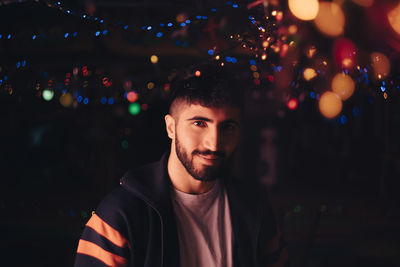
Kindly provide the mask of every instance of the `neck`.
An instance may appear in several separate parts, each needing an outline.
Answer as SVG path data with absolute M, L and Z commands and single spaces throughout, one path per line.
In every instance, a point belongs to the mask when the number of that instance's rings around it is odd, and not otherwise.
M 210 190 L 214 185 L 216 181 L 203 181 L 197 180 L 189 174 L 181 162 L 178 158 L 174 147 L 172 147 L 170 155 L 168 161 L 168 167 L 167 165 L 168 172 L 171 182 L 175 189 L 179 190 L 179 191 L 191 194 L 201 194 L 206 192 Z

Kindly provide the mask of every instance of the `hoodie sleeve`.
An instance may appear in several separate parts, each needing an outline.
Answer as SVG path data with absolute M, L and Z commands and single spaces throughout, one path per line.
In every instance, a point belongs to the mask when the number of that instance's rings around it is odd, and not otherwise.
M 124 214 L 121 210 L 119 203 L 107 197 L 99 206 L 95 213 L 94 213 L 85 226 L 83 233 L 79 241 L 75 261 L 75 267 L 88 266 L 129 266 L 130 254 L 131 245 L 127 237 L 127 223 Z

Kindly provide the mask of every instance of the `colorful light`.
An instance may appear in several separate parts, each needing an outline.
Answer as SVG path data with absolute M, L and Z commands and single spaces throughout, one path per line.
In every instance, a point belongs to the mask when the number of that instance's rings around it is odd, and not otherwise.
M 136 92 L 132 91 L 128 93 L 127 94 L 127 100 L 132 103 L 137 101 L 138 99 L 138 94 Z
M 326 91 L 328 92 L 323 93 L 320 98 L 318 104 L 319 109 L 322 115 L 325 117 L 329 119 L 335 118 L 341 111 L 343 106 L 342 102 L 340 98 L 336 93 L 330 91 Z
M 394 31 L 398 34 L 400 34 L 400 4 L 397 5 L 397 6 L 390 11 L 388 12 L 387 16 L 389 23 Z
M 286 104 L 289 109 L 292 110 L 296 109 L 298 106 L 298 100 L 295 98 L 291 98 Z
M 147 88 L 150 90 L 152 90 L 155 86 L 156 85 L 152 82 L 150 82 L 147 84 Z
M 318 0 L 289 0 L 288 3 L 289 8 L 292 14 L 296 17 L 301 20 L 312 20 L 317 16 L 319 8 L 319 4 Z
M 344 31 L 345 21 L 345 17 L 344 13 L 339 5 L 335 2 L 320 2 L 319 7 L 319 11 L 317 16 L 314 21 L 315 24 L 319 31 L 324 34 L 329 36 L 334 37 L 341 35 Z
M 343 67 L 346 68 L 350 68 L 354 66 L 356 53 L 356 48 L 352 41 L 348 39 L 344 38 L 340 38 L 336 40 L 333 47 L 335 59 L 338 65 Z
M 196 71 L 195 72 L 195 76 L 197 77 L 201 76 L 201 72 L 198 70 Z
M 42 94 L 43 99 L 47 101 L 51 101 L 53 99 L 54 95 L 54 91 L 53 91 L 49 89 L 45 89 Z
M 129 105 L 128 109 L 130 114 L 133 115 L 138 115 L 140 112 L 141 108 L 140 104 L 136 102 L 137 103 L 133 103 L 129 104 Z
M 306 81 L 309 81 L 317 76 L 317 72 L 312 68 L 306 68 L 303 73 L 303 76 Z
M 156 64 L 157 63 L 159 59 L 158 56 L 154 55 L 153 54 L 150 58 L 150 61 L 154 64 Z
M 337 73 L 332 80 L 332 91 L 338 95 L 343 101 L 348 99 L 354 92 L 355 84 L 351 77 L 343 73 Z
M 59 100 L 61 105 L 65 107 L 70 107 L 72 105 L 73 99 L 72 95 L 70 93 L 66 93 L 61 95 Z
M 371 64 L 373 68 L 375 75 L 375 77 L 379 79 L 383 79 L 389 75 L 391 66 L 389 59 L 383 54 L 378 52 L 373 52 L 371 55 Z

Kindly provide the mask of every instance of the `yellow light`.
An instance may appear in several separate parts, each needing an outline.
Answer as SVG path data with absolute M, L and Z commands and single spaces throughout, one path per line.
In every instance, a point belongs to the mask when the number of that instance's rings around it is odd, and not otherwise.
M 254 78 L 257 79 L 261 76 L 259 74 L 258 72 L 254 72 L 253 75 Z
M 332 91 L 338 95 L 343 101 L 348 99 L 354 92 L 355 84 L 351 77 L 343 73 L 337 73 L 332 80 Z
M 156 64 L 157 63 L 159 59 L 158 60 L 158 56 L 154 55 L 153 54 L 150 58 L 150 61 L 154 64 Z
M 371 54 L 371 64 L 375 74 L 378 79 L 380 79 L 384 78 L 388 76 L 390 72 L 390 68 L 391 68 L 389 59 L 383 54 L 378 52 L 375 52 Z
M 289 0 L 288 3 L 289 8 L 292 14 L 296 17 L 301 20 L 313 20 L 317 16 L 319 8 L 319 4 L 318 0 Z
M 307 56 L 308 58 L 312 58 L 315 54 L 317 49 L 316 48 L 315 46 L 311 46 L 307 51 Z
M 266 60 L 267 59 L 267 55 L 265 53 L 263 54 L 262 54 L 261 58 L 262 60 Z
M 297 27 L 297 26 L 293 24 L 294 25 L 290 25 L 288 28 L 288 33 L 292 35 L 297 33 L 298 28 Z
M 383 95 L 385 100 L 386 99 L 388 98 L 388 95 L 385 91 Z
M 327 64 L 327 61 L 324 60 L 322 63 L 323 63 L 323 65 L 327 66 L 328 62 Z
M 221 59 L 220 58 L 220 56 L 218 55 L 214 58 L 217 60 Z
M 346 59 L 343 59 L 342 64 L 344 67 L 348 68 L 352 66 L 353 64 L 353 63 L 352 59 L 348 58 L 344 58 Z
M 176 21 L 179 23 L 181 23 L 185 21 L 186 19 L 186 15 L 182 13 L 180 15 L 179 13 L 176 17 Z
M 254 72 L 257 71 L 257 66 L 253 65 L 249 68 Z
M 314 69 L 310 68 L 306 68 L 303 73 L 303 76 L 306 81 L 308 81 L 316 77 L 317 76 L 317 72 Z
M 326 35 L 334 37 L 341 35 L 344 31 L 345 21 L 345 17 L 344 13 L 341 8 L 337 3 L 333 2 L 321 2 L 319 6 L 319 11 L 317 16 L 314 21 L 316 26 L 320 32 Z
M 373 0 L 351 0 L 355 3 L 361 6 L 368 7 L 372 6 L 373 2 L 375 1 Z
M 271 12 L 271 14 L 272 16 L 276 16 L 277 15 L 277 11 L 275 10 Z
M 394 31 L 398 34 L 400 34 L 400 4 L 399 4 L 389 12 L 388 13 L 387 15 L 388 19 L 389 22 Z
M 61 105 L 65 107 L 68 107 L 72 105 L 73 99 L 72 95 L 70 93 L 66 93 L 61 95 L 59 100 Z
M 265 48 L 269 46 L 269 42 L 268 41 L 264 41 L 262 44 L 263 47 Z
M 154 88 L 155 84 L 153 82 L 149 82 L 147 85 L 147 88 L 150 90 Z
M 323 93 L 320 98 L 318 104 L 319 109 L 322 115 L 327 118 L 330 119 L 335 118 L 341 111 L 343 106 L 342 102 L 340 98 L 337 94 L 330 91 L 326 91 L 328 92 Z

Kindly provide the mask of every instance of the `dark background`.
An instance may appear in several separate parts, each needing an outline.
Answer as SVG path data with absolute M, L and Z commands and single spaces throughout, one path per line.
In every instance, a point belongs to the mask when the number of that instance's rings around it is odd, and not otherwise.
M 131 26 L 171 20 L 182 11 L 188 14 L 207 13 L 210 7 L 224 6 L 226 2 L 188 1 L 173 1 L 156 2 L 124 1 L 63 2 L 63 10 L 46 6 L 46 2 L 12 1 L 0 4 L 0 67 L 1 90 L 0 101 L 0 197 L 1 257 L 6 266 L 72 266 L 79 237 L 85 224 L 101 199 L 116 186 L 126 170 L 157 159 L 169 146 L 162 119 L 168 109 L 168 94 L 163 88 L 167 74 L 207 62 L 210 43 L 201 43 L 204 38 L 199 29 L 182 39 L 171 37 L 170 32 L 160 41 Z M 288 243 L 291 266 L 399 266 L 400 210 L 398 193 L 400 173 L 399 139 L 400 133 L 399 90 L 400 78 L 396 72 L 398 51 L 357 28 L 366 24 L 363 12 L 348 2 L 346 11 L 353 26 L 347 28 L 346 36 L 350 36 L 366 51 L 377 50 L 391 54 L 393 90 L 387 100 L 375 93 L 374 85 L 358 84 L 355 95 L 343 105 L 344 118 L 325 120 L 319 113 L 316 102 L 306 87 L 296 94 L 303 99 L 296 110 L 290 110 L 273 98 L 265 91 L 249 86 L 245 94 L 245 125 L 235 167 L 236 173 L 245 179 L 260 180 L 269 188 L 271 201 Z M 94 74 L 86 79 L 90 85 L 81 91 L 91 98 L 89 105 L 80 104 L 66 109 L 55 99 L 48 102 L 37 96 L 50 79 L 62 84 L 66 73 L 86 65 Z M 127 112 L 128 102 L 121 97 L 125 79 L 130 79 L 142 98 L 138 100 L 150 107 L 134 117 Z M 111 22 L 109 35 L 98 38 L 92 35 L 100 24 L 86 21 L 76 15 L 67 14 L 66 9 L 87 11 L 91 5 L 95 6 L 94 14 Z M 224 11 L 230 23 L 225 32 L 219 32 L 217 38 L 224 39 L 230 31 L 249 27 L 237 11 Z M 299 22 L 298 27 L 309 27 L 308 42 L 316 42 L 326 54 L 331 50 L 331 39 L 318 35 L 310 25 Z M 251 75 L 248 63 L 253 54 L 232 52 L 240 61 L 234 68 L 241 75 Z M 132 47 L 126 50 L 112 43 L 119 36 Z M 25 36 L 41 31 L 48 37 L 34 41 Z M 100 96 L 115 97 L 114 105 L 100 104 Z M 84 78 L 80 73 L 67 89 L 81 86 Z M 101 83 L 101 76 L 113 79 L 113 85 L 106 89 Z M 155 67 L 148 59 L 153 53 L 159 55 L 160 61 Z M 77 39 L 64 38 L 64 32 L 79 31 Z M 122 32 L 118 21 L 130 24 L 130 33 Z M 150 92 L 145 88 L 148 81 L 155 81 L 156 87 Z M 15 63 L 26 59 L 26 67 L 17 69 Z M 5 33 L 13 33 L 11 40 L 4 40 Z M 41 83 L 40 90 L 34 89 L 37 83 Z M 10 83 L 14 93 L 8 92 Z M 281 5 L 285 11 L 285 0 Z

